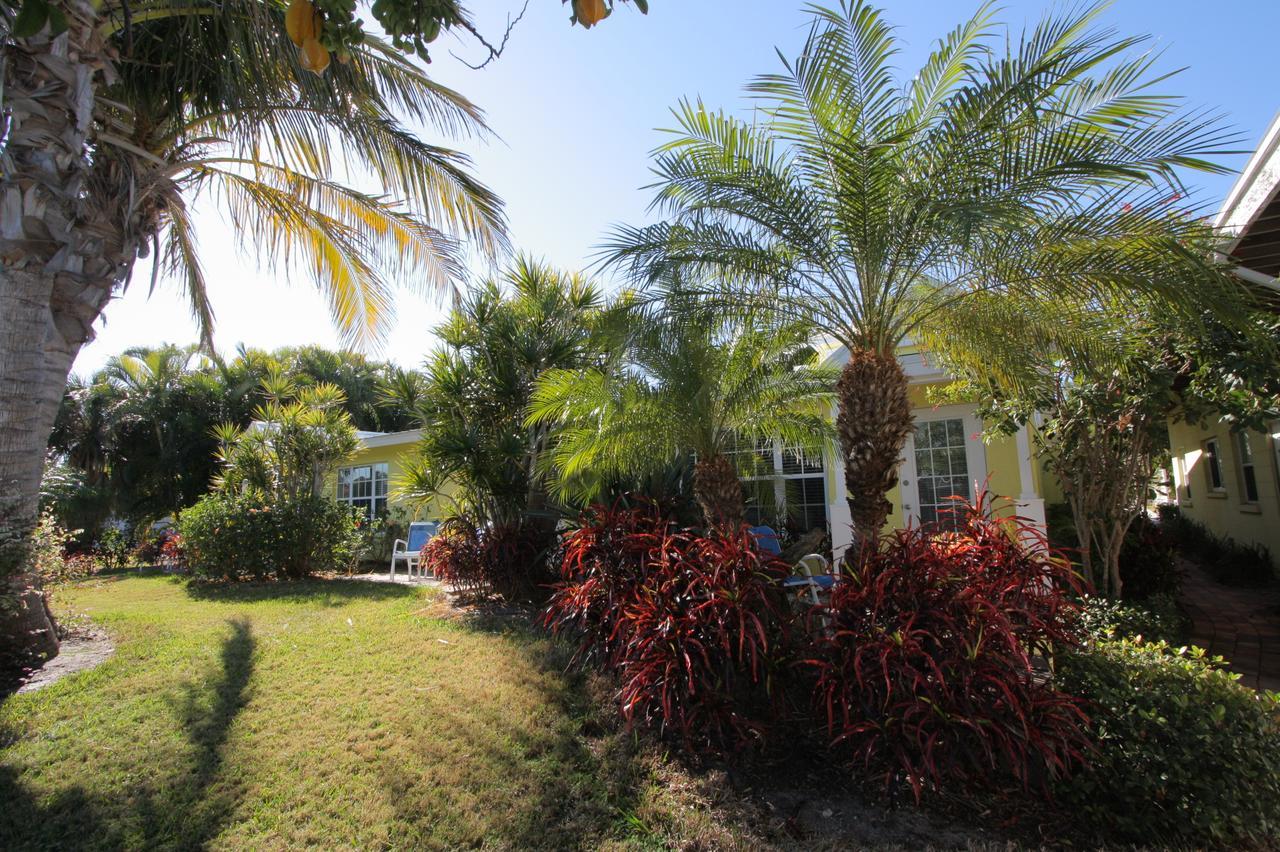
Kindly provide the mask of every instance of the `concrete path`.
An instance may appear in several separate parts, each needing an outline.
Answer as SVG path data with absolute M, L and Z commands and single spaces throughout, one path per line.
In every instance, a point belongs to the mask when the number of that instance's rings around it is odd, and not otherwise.
M 1280 587 L 1240 588 L 1220 584 L 1201 568 L 1184 560 L 1182 564 L 1183 582 L 1181 600 L 1193 623 L 1190 642 L 1228 660 L 1230 669 L 1242 675 L 1241 682 L 1256 689 L 1280 690 Z
M 434 578 L 419 576 L 410 577 L 403 571 L 398 571 L 393 580 L 387 571 L 381 571 L 372 573 L 357 575 L 353 575 L 350 579 L 370 582 L 393 583 L 404 585 L 419 586 L 434 588 L 444 588 L 443 581 Z

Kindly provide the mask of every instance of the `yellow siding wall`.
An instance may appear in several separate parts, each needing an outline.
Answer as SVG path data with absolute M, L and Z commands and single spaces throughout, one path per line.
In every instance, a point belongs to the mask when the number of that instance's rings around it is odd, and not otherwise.
M 1270 551 L 1273 561 L 1280 565 L 1280 485 L 1278 481 L 1276 445 L 1280 424 L 1270 434 L 1254 431 L 1247 433 L 1252 452 L 1259 499 L 1256 504 L 1247 504 L 1243 498 L 1239 449 L 1228 425 L 1222 422 L 1212 423 L 1204 427 L 1182 422 L 1171 422 L 1169 427 L 1171 450 L 1174 460 L 1177 501 L 1184 515 L 1199 522 L 1218 536 L 1229 537 L 1240 543 L 1264 545 Z M 1210 438 L 1218 439 L 1224 491 L 1218 494 L 1210 493 L 1208 476 L 1202 450 L 1203 443 Z

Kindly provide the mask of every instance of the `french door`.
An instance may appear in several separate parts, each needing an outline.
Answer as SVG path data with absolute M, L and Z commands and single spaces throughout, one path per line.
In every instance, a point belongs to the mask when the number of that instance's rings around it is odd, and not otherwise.
M 916 412 L 916 430 L 908 439 L 902 466 L 901 490 L 904 515 L 911 524 L 951 528 L 957 523 L 953 510 L 957 505 L 956 497 L 972 502 L 986 477 L 985 453 L 981 440 L 981 424 L 969 406 L 945 406 Z

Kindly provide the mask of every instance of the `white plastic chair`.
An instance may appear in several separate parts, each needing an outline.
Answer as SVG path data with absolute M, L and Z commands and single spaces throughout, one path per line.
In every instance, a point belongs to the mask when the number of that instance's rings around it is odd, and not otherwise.
M 393 544 L 390 567 L 389 578 L 394 580 L 398 561 L 405 561 L 407 575 L 412 578 L 416 572 L 420 576 L 425 576 L 420 557 L 421 551 L 426 544 L 438 531 L 438 522 L 410 522 L 407 539 L 396 539 Z

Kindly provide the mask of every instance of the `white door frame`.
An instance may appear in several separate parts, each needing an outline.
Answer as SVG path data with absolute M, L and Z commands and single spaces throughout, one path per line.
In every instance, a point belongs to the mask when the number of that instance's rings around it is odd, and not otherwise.
M 981 438 L 983 425 L 976 413 L 977 406 L 973 404 L 958 404 L 916 409 L 912 413 L 917 427 L 922 423 L 943 420 L 961 419 L 963 424 L 965 440 L 965 451 L 972 496 L 975 500 L 988 476 L 984 443 Z M 904 519 L 913 526 L 919 525 L 919 492 L 917 483 L 914 436 L 914 432 L 908 436 L 901 462 L 899 483 Z

